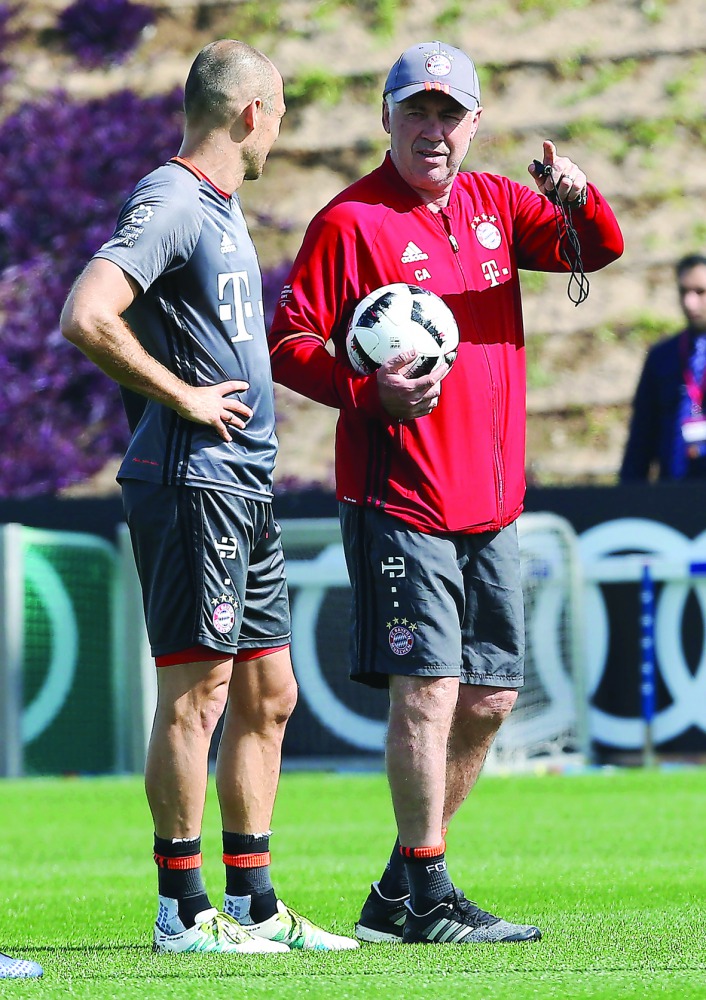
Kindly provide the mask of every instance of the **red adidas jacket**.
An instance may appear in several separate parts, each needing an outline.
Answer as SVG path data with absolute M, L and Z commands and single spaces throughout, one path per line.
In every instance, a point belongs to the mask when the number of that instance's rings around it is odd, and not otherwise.
M 548 199 L 526 186 L 486 173 L 458 173 L 447 208 L 433 214 L 398 174 L 388 154 L 383 164 L 340 194 L 312 220 L 281 296 L 271 328 L 270 345 L 274 379 L 308 397 L 341 410 L 337 426 L 335 466 L 338 499 L 378 507 L 427 533 L 476 532 L 503 528 L 520 514 L 524 497 L 526 397 L 524 336 L 518 270 L 568 271 L 558 245 L 555 209 Z M 427 416 L 401 424 L 389 417 L 380 405 L 375 376 L 361 377 L 348 365 L 345 347 L 346 326 L 357 302 L 376 287 L 400 281 L 421 285 L 440 295 L 455 314 L 462 338 L 457 360 L 444 381 L 438 406 Z M 587 206 L 573 213 L 585 271 L 598 270 L 621 255 L 624 243 L 612 211 L 595 188 L 589 184 Z M 324 346 L 330 337 L 335 347 L 335 359 Z

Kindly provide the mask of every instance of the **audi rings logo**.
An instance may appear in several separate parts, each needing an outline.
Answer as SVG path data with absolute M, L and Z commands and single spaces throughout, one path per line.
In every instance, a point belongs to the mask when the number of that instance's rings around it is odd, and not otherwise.
M 341 701 L 328 683 L 320 661 L 317 643 L 317 622 L 328 587 L 349 587 L 343 548 L 339 542 L 324 548 L 313 560 L 287 560 L 288 581 L 294 592 L 292 598 L 292 656 L 302 696 L 310 712 L 326 730 L 344 742 L 360 749 L 379 753 L 383 750 L 386 724 L 355 712 Z M 532 555 L 543 567 L 535 580 L 535 609 L 528 626 L 535 640 L 542 643 L 543 656 L 535 657 L 548 702 L 539 716 L 528 721 L 515 716 L 505 731 L 505 741 L 520 740 L 530 733 L 533 739 L 552 740 L 566 725 L 566 705 L 572 705 L 572 689 L 562 660 L 558 625 L 564 600 L 563 591 L 557 582 L 563 574 L 553 565 L 559 562 L 559 542 L 549 531 L 538 532 L 534 527 L 531 543 L 524 539 L 521 545 L 527 556 Z M 399 624 L 390 630 L 389 644 L 397 655 L 404 656 L 413 647 L 416 622 L 404 627 Z M 335 655 L 336 669 L 347 670 L 347 656 Z M 545 515 L 523 515 L 526 525 L 531 518 Z
M 706 576 L 689 576 L 690 564 L 706 561 L 706 531 L 691 541 L 672 527 L 651 520 L 625 518 L 604 523 L 586 531 L 579 539 L 581 558 L 587 577 L 585 592 L 585 623 L 587 640 L 585 645 L 586 695 L 590 700 L 598 689 L 607 666 L 610 638 L 608 611 L 599 583 L 607 581 L 605 572 L 601 574 L 600 565 L 607 569 L 611 561 L 619 568 L 622 557 L 619 553 L 636 552 L 654 564 L 656 575 L 661 571 L 664 582 L 655 606 L 655 652 L 661 678 L 669 694 L 670 704 L 656 713 L 654 724 L 654 738 L 657 743 L 671 740 L 695 725 L 706 732 L 706 643 L 702 647 L 700 659 L 695 672 L 691 672 L 684 653 L 681 628 L 686 601 L 692 591 L 695 595 L 702 617 L 706 622 Z M 640 718 L 626 718 L 592 707 L 590 714 L 591 736 L 607 745 L 628 749 L 642 747 L 644 739 L 644 724 Z M 613 581 L 632 578 L 618 573 L 610 576 Z
M 325 728 L 342 740 L 360 749 L 377 752 L 383 749 L 386 724 L 361 715 L 341 702 L 326 681 L 319 659 L 316 638 L 316 623 L 327 588 L 335 586 L 344 587 L 350 585 L 341 544 L 331 544 L 312 561 L 288 562 L 287 574 L 290 585 L 302 587 L 292 600 L 292 654 L 301 691 L 311 712 Z
M 626 518 L 606 522 L 584 532 L 577 541 L 584 579 L 582 628 L 585 636 L 583 663 L 586 698 L 590 704 L 607 671 L 611 641 L 609 615 L 602 583 L 625 581 L 639 582 L 639 561 L 652 561 L 656 569 L 670 567 L 658 594 L 655 610 L 655 653 L 661 678 L 669 696 L 669 704 L 657 712 L 654 722 L 654 740 L 659 743 L 674 739 L 694 725 L 706 731 L 706 642 L 695 671 L 688 666 L 682 642 L 682 623 L 687 599 L 692 592 L 706 624 L 706 575 L 689 576 L 689 565 L 699 561 L 706 563 L 706 532 L 692 540 L 663 523 L 646 519 Z M 331 545 L 310 561 L 288 562 L 289 582 L 298 588 L 292 600 L 292 652 L 302 693 L 309 708 L 324 728 L 340 739 L 360 749 L 379 752 L 384 744 L 385 724 L 356 713 L 340 701 L 327 682 L 318 655 L 315 626 L 328 587 L 349 585 L 341 545 Z M 545 586 L 540 578 L 531 616 L 527 620 L 528 637 L 533 645 L 535 665 L 551 700 L 539 719 L 531 721 L 535 729 L 541 724 L 543 737 L 550 738 L 566 721 L 559 709 L 574 702 L 570 679 L 563 666 L 558 640 L 564 600 L 560 588 L 551 585 L 551 572 Z M 627 718 L 593 706 L 589 710 L 589 736 L 605 745 L 623 749 L 640 749 L 644 741 L 644 721 L 638 716 Z M 522 546 L 526 569 L 539 559 L 551 565 L 555 554 L 550 534 L 525 537 Z M 510 718 L 504 739 L 523 738 L 523 720 Z M 632 571 L 624 570 L 632 558 Z

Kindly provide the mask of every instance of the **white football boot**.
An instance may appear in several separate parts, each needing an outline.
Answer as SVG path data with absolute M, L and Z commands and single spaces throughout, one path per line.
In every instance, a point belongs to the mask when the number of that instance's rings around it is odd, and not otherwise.
M 259 924 L 247 924 L 247 931 L 260 941 L 274 943 L 282 943 L 292 950 L 308 950 L 337 951 L 358 949 L 359 943 L 355 939 L 330 933 L 320 928 L 285 905 L 282 901 L 277 900 L 277 913 Z
M 253 936 L 231 916 L 212 908 L 198 914 L 193 927 L 185 928 L 178 916 L 175 901 L 160 896 L 158 917 L 154 927 L 153 951 L 159 953 L 233 953 L 244 954 L 289 952 L 289 947 L 285 944 Z

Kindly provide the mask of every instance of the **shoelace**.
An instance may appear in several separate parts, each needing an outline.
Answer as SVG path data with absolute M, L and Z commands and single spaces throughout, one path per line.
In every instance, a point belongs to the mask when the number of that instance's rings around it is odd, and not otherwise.
M 248 931 L 233 918 L 229 915 L 224 913 L 220 913 L 213 917 L 209 924 L 201 926 L 209 926 L 216 940 L 218 940 L 222 931 L 224 933 L 237 943 L 242 943 L 248 940 L 251 936 Z
M 463 892 L 454 888 L 455 906 L 477 926 L 490 926 L 498 922 L 499 918 L 477 906 L 478 905 L 466 898 Z
M 287 906 L 286 911 L 291 920 L 291 926 L 289 934 L 291 940 L 295 940 L 305 935 L 304 926 L 304 918 L 295 911 Z

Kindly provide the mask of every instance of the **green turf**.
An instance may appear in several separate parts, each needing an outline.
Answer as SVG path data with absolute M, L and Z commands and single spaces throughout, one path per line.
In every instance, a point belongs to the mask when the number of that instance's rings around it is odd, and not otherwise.
M 472 899 L 508 918 L 538 923 L 544 940 L 534 945 L 424 946 L 366 946 L 352 954 L 292 954 L 274 957 L 152 956 L 149 945 L 155 906 L 156 873 L 151 858 L 151 826 L 140 779 L 39 779 L 0 783 L 0 949 L 40 961 L 46 972 L 42 982 L 0 981 L 0 995 L 9 997 L 140 998 L 337 998 L 462 998 L 470 1000 L 548 1000 L 706 997 L 706 870 L 704 844 L 706 824 L 706 770 L 600 771 L 574 775 L 484 777 L 449 831 L 447 855 L 453 878 Z M 291 773 L 283 775 L 274 822 L 273 873 L 278 892 L 292 905 L 335 931 L 350 932 L 371 879 L 379 876 L 391 845 L 391 814 L 384 776 Z M 211 788 L 203 841 L 207 884 L 216 903 L 223 888 L 218 812 Z

